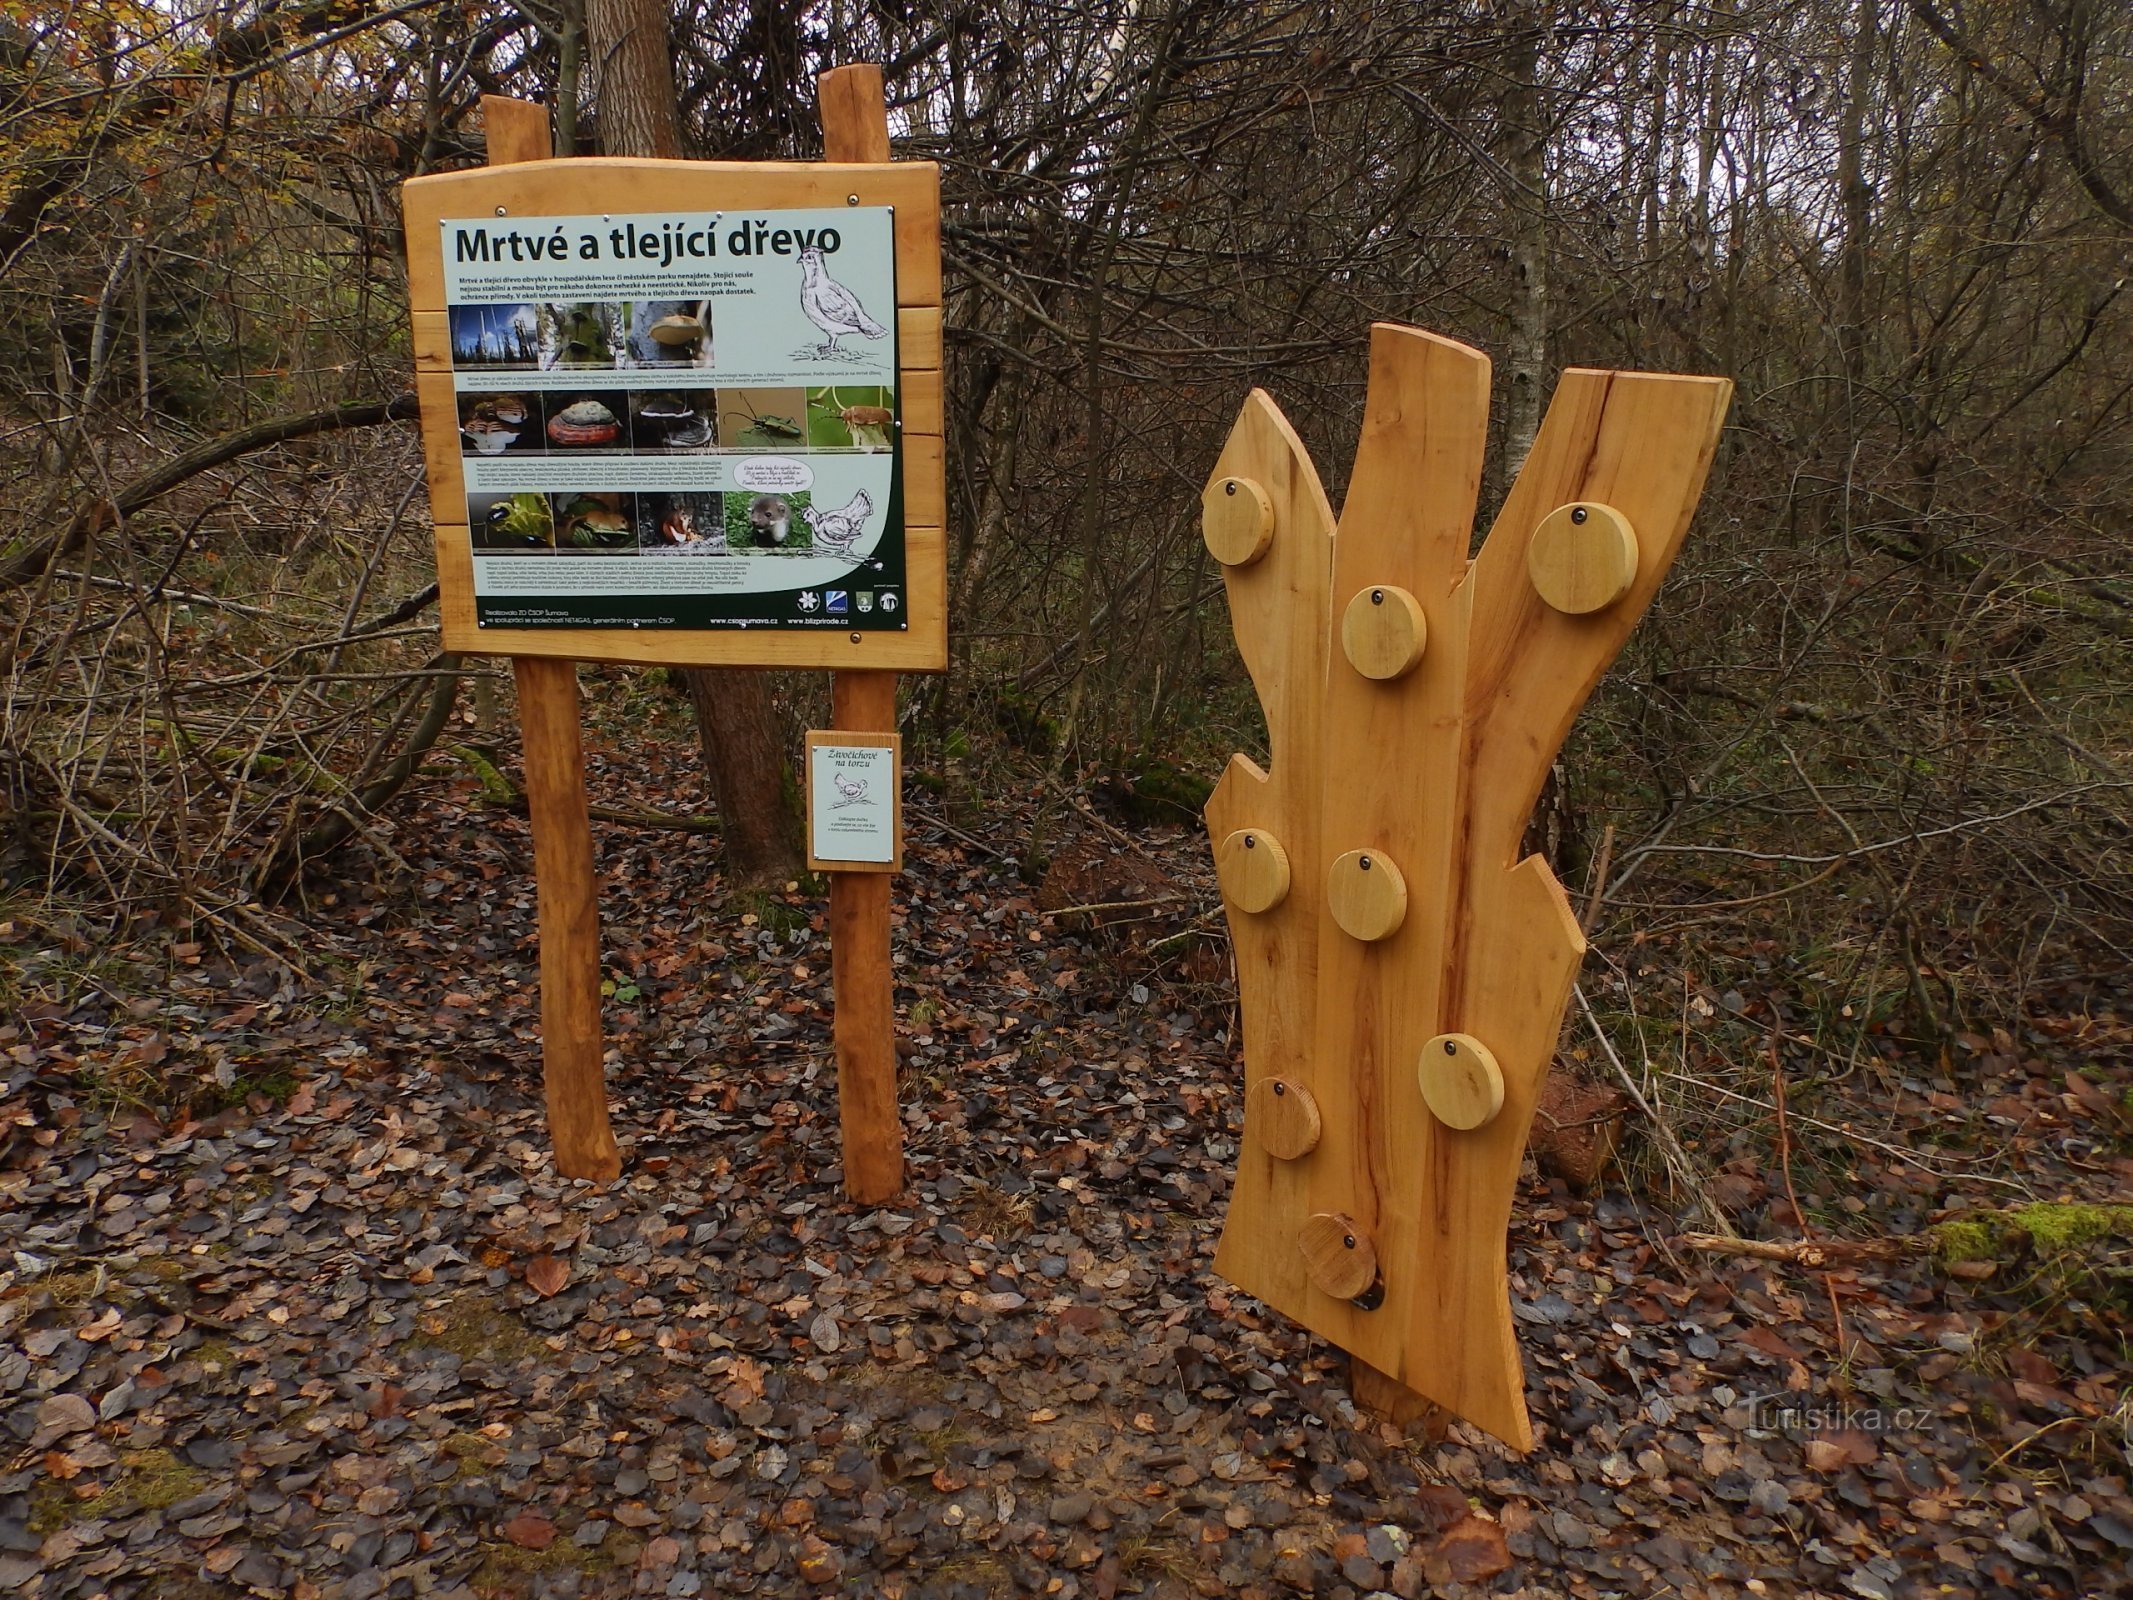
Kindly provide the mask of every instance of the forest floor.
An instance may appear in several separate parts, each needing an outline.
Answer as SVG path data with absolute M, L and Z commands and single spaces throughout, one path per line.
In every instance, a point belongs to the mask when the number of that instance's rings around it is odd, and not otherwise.
M 1540 1446 L 1523 1460 L 1461 1424 L 1400 1431 L 1354 1413 L 1341 1356 L 1212 1275 L 1242 1112 L 1224 984 L 1185 985 L 1040 910 L 1012 860 L 1014 828 L 916 818 L 896 927 L 910 1185 L 899 1204 L 859 1209 L 841 1199 L 823 906 L 797 895 L 746 918 L 710 899 L 712 841 L 628 828 L 602 829 L 612 1098 L 626 1172 L 604 1187 L 557 1180 L 546 1157 L 535 1023 L 534 895 L 525 822 L 481 807 L 473 782 L 434 785 L 392 832 L 408 877 L 391 889 L 316 886 L 302 922 L 304 971 L 152 927 L 129 949 L 92 948 L 47 912 L 8 924 L 0 1087 L 0 1593 L 17 1597 L 797 1595 L 1301 1595 L 2099 1595 L 2125 1586 L 2133 1539 L 2124 1307 L 2125 1280 L 2054 1278 L 2045 1259 L 1951 1274 L 1918 1247 L 1821 1271 L 1683 1249 L 1681 1215 L 1617 1188 L 1581 1197 L 1528 1171 L 1511 1231 L 1512 1293 Z M 1979 1142 L 2021 1143 L 2035 1195 L 2125 1196 L 2127 1075 L 2125 993 L 2087 998 L 2086 1093 L 2065 1086 L 2066 1035 L 2014 1042 L 1966 1067 Z M 2003 1206 L 1862 1142 L 1844 1194 L 1807 1197 L 1862 1238 L 1907 1237 L 1962 1205 Z M 1098 834 L 1213 906 L 1201 839 Z M 1793 1240 L 1769 1173 L 1735 1196 L 1740 1229 Z M 644 750 L 595 760 L 601 794 L 650 794 Z M 1933 1066 L 1919 1067 L 1918 1117 L 1949 1117 Z

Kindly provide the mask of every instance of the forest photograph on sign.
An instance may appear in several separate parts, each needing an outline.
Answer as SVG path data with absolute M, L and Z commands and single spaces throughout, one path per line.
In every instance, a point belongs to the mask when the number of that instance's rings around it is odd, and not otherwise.
M 484 628 L 834 629 L 891 632 L 908 627 L 893 207 L 858 207 L 438 220 L 445 316 L 477 622 Z

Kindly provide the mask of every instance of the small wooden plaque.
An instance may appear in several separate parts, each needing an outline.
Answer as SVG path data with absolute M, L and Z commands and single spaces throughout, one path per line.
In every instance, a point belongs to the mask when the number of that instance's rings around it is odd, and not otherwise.
M 901 738 L 899 734 L 814 729 L 806 734 L 808 865 L 813 871 L 894 873 L 901 870 L 903 850 L 901 799 Z

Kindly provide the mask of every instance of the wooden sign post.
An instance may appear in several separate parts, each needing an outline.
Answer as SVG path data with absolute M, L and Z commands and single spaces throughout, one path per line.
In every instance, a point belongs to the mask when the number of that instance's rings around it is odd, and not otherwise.
M 1239 970 L 1247 1097 L 1239 1173 L 1215 1265 L 1223 1276 L 1352 1353 L 1359 1401 L 1396 1414 L 1432 1400 L 1523 1451 L 1533 1443 L 1506 1284 L 1506 1230 L 1527 1133 L 1585 944 L 1562 890 L 1542 859 L 1518 856 L 1524 826 L 1572 720 L 1652 599 L 1687 532 L 1731 397 L 1728 380 L 1572 369 L 1564 374 L 1537 439 L 1478 557 L 1468 557 L 1489 423 L 1490 365 L 1478 351 L 1414 329 L 1375 327 L 1361 443 L 1339 529 L 1310 459 L 1265 393 L 1250 395 L 1203 495 L 1205 538 L 1223 568 L 1237 642 L 1267 718 L 1272 770 L 1235 756 L 1205 810 Z
M 614 1178 L 621 1164 L 607 1114 L 600 1039 L 598 926 L 575 663 L 833 668 L 833 721 L 852 734 L 894 734 L 897 673 L 947 666 L 938 170 L 929 163 L 891 163 L 879 68 L 858 65 L 819 79 L 826 162 L 730 163 L 552 157 L 545 108 L 485 95 L 490 167 L 411 180 L 404 187 L 414 340 L 447 650 L 512 657 L 519 692 L 539 900 L 544 1076 L 557 1169 L 570 1177 Z M 830 915 L 845 1186 L 858 1201 L 884 1201 L 902 1188 L 889 951 L 888 875 L 878 869 L 831 872 Z

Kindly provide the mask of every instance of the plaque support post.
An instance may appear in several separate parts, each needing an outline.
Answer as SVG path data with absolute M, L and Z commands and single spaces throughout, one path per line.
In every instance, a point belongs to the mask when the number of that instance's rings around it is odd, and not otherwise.
M 556 1167 L 566 1177 L 603 1181 L 618 1177 L 621 1163 L 606 1104 L 601 1040 L 599 926 L 575 661 L 514 656 L 513 665 L 521 723 L 528 804 L 536 861 L 540 970 L 540 1022 L 545 1096 Z M 484 95 L 482 101 L 490 166 L 545 159 L 553 153 L 547 107 L 506 97 Z
M 898 1112 L 890 940 L 889 873 L 831 872 L 829 895 L 835 1043 L 845 1192 L 858 1203 L 877 1203 L 893 1198 L 903 1187 L 902 1135 Z M 817 79 L 826 160 L 874 164 L 891 159 L 881 69 L 871 63 L 834 69 Z M 832 674 L 832 723 L 834 730 L 850 732 L 895 732 L 898 681 L 893 671 L 847 670 Z

